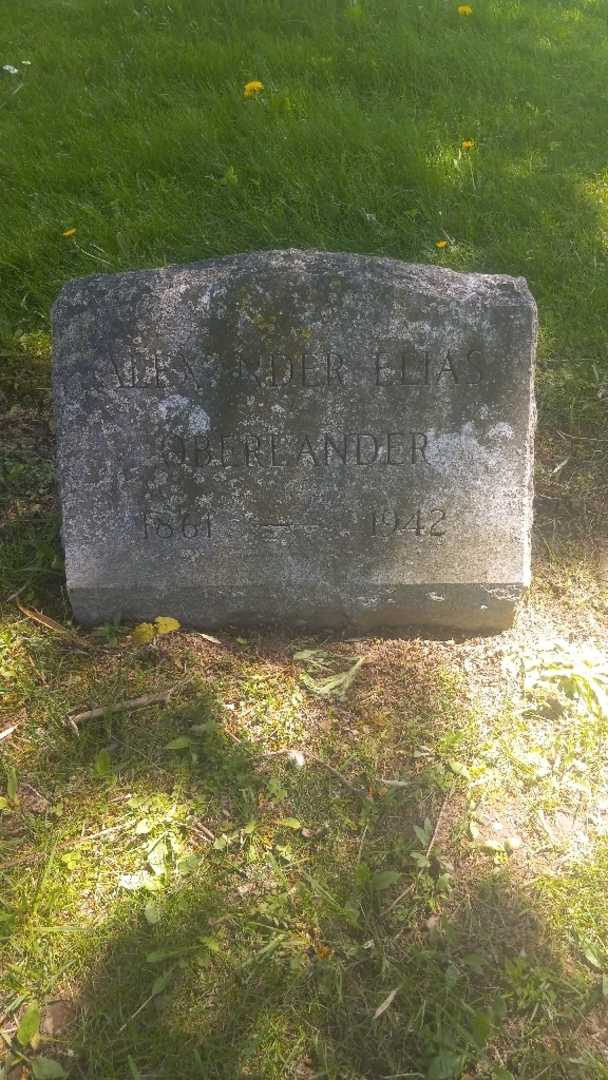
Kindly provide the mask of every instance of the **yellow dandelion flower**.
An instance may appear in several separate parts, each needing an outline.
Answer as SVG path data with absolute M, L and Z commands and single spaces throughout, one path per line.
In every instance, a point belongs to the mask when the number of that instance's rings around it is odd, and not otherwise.
M 258 80 L 253 80 L 246 83 L 244 87 L 243 93 L 244 97 L 250 97 L 255 95 L 264 90 L 264 86 L 262 82 Z
M 462 4 L 458 6 L 457 11 L 460 16 L 469 16 L 473 14 L 473 9 L 471 5 L 467 4 Z
M 448 241 L 444 239 L 442 239 L 435 242 L 435 247 L 438 249 L 445 249 L 448 245 Z
M 73 227 L 67 229 L 63 231 L 63 236 L 67 238 L 74 236 L 76 233 L 77 229 Z
M 465 139 L 462 143 L 462 149 L 466 151 L 471 150 L 475 145 L 475 141 L 472 139 Z

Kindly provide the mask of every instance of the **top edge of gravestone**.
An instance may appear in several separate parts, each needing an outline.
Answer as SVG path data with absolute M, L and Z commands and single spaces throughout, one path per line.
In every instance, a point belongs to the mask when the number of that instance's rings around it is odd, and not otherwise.
M 254 273 L 270 269 L 308 273 L 325 270 L 359 275 L 363 279 L 371 275 L 379 283 L 383 278 L 432 295 L 441 295 L 458 302 L 464 302 L 473 296 L 500 306 L 526 306 L 536 313 L 536 305 L 525 277 L 460 271 L 431 264 L 410 263 L 387 257 L 349 252 L 290 248 L 251 251 L 186 263 L 168 264 L 163 266 L 89 275 L 72 279 L 65 283 L 52 306 L 52 319 L 57 319 L 64 305 L 77 307 L 101 289 L 105 294 L 139 282 L 159 286 L 178 275 L 196 272 L 210 272 L 222 275 L 236 271 Z

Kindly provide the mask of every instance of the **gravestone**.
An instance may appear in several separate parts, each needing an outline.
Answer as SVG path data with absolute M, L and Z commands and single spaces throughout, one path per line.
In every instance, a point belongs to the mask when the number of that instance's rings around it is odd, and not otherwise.
M 494 630 L 510 625 L 516 602 L 529 580 L 534 408 L 532 385 L 537 311 L 524 279 L 463 273 L 360 255 L 288 250 L 245 254 L 184 266 L 89 277 L 66 284 L 53 311 L 59 474 L 68 589 L 75 617 L 82 624 L 170 615 L 193 627 L 279 623 L 297 627 L 355 627 L 434 626 L 463 631 Z

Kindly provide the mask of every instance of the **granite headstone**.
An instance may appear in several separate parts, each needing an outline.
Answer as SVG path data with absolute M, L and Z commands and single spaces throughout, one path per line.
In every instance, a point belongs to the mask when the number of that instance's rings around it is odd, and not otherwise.
M 170 615 L 194 627 L 280 623 L 296 627 L 434 626 L 463 631 L 492 630 L 510 625 L 516 601 L 529 582 L 534 413 L 533 380 L 537 310 L 523 278 L 464 273 L 355 254 L 289 250 L 251 253 L 188 265 L 89 277 L 66 284 L 53 311 L 59 475 L 68 589 L 75 617 L 82 624 Z

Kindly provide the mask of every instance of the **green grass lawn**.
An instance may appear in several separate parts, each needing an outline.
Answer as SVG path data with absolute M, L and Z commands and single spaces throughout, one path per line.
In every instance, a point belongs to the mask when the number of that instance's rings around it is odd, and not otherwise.
M 470 16 L 449 0 L 5 0 L 0 17 L 0 73 L 0 766 L 0 1079 L 68 1077 L 72 1080 L 397 1080 L 608 1080 L 608 716 L 604 704 L 608 590 L 594 563 L 594 541 L 606 533 L 607 362 L 608 26 L 605 0 L 472 0 Z M 352 250 L 465 269 L 525 275 L 538 302 L 541 322 L 536 583 L 512 633 L 474 642 L 296 640 L 226 632 L 219 643 L 182 631 L 141 646 L 126 627 L 71 634 L 59 544 L 49 421 L 48 308 L 64 281 L 78 275 L 286 246 Z M 296 652 L 321 648 L 321 662 L 344 670 L 359 656 L 364 662 L 345 700 L 317 695 Z M 65 720 L 70 711 L 109 706 L 172 688 L 169 703 L 82 721 L 78 736 Z M 521 671 L 539 656 L 543 637 L 552 643 L 541 667 L 548 684 L 523 689 Z M 553 664 L 559 636 L 572 642 L 564 682 Z M 31 608 L 58 621 L 46 627 L 30 617 Z M 247 99 L 242 88 L 252 79 L 265 87 Z M 584 667 L 590 645 L 605 653 Z
M 593 386 L 605 381 L 607 182 L 605 86 L 608 80 L 608 38 L 604 0 L 482 0 L 467 17 L 449 0 L 122 0 L 8 0 L 1 13 L 2 61 L 19 69 L 18 76 L 0 73 L 0 121 L 3 142 L 0 280 L 2 337 L 8 347 L 20 332 L 47 329 L 48 308 L 65 279 L 86 273 L 186 261 L 258 248 L 297 246 L 375 253 L 458 268 L 525 275 L 541 308 L 542 354 L 560 412 L 592 412 Z M 242 86 L 261 79 L 264 92 L 245 100 Z

